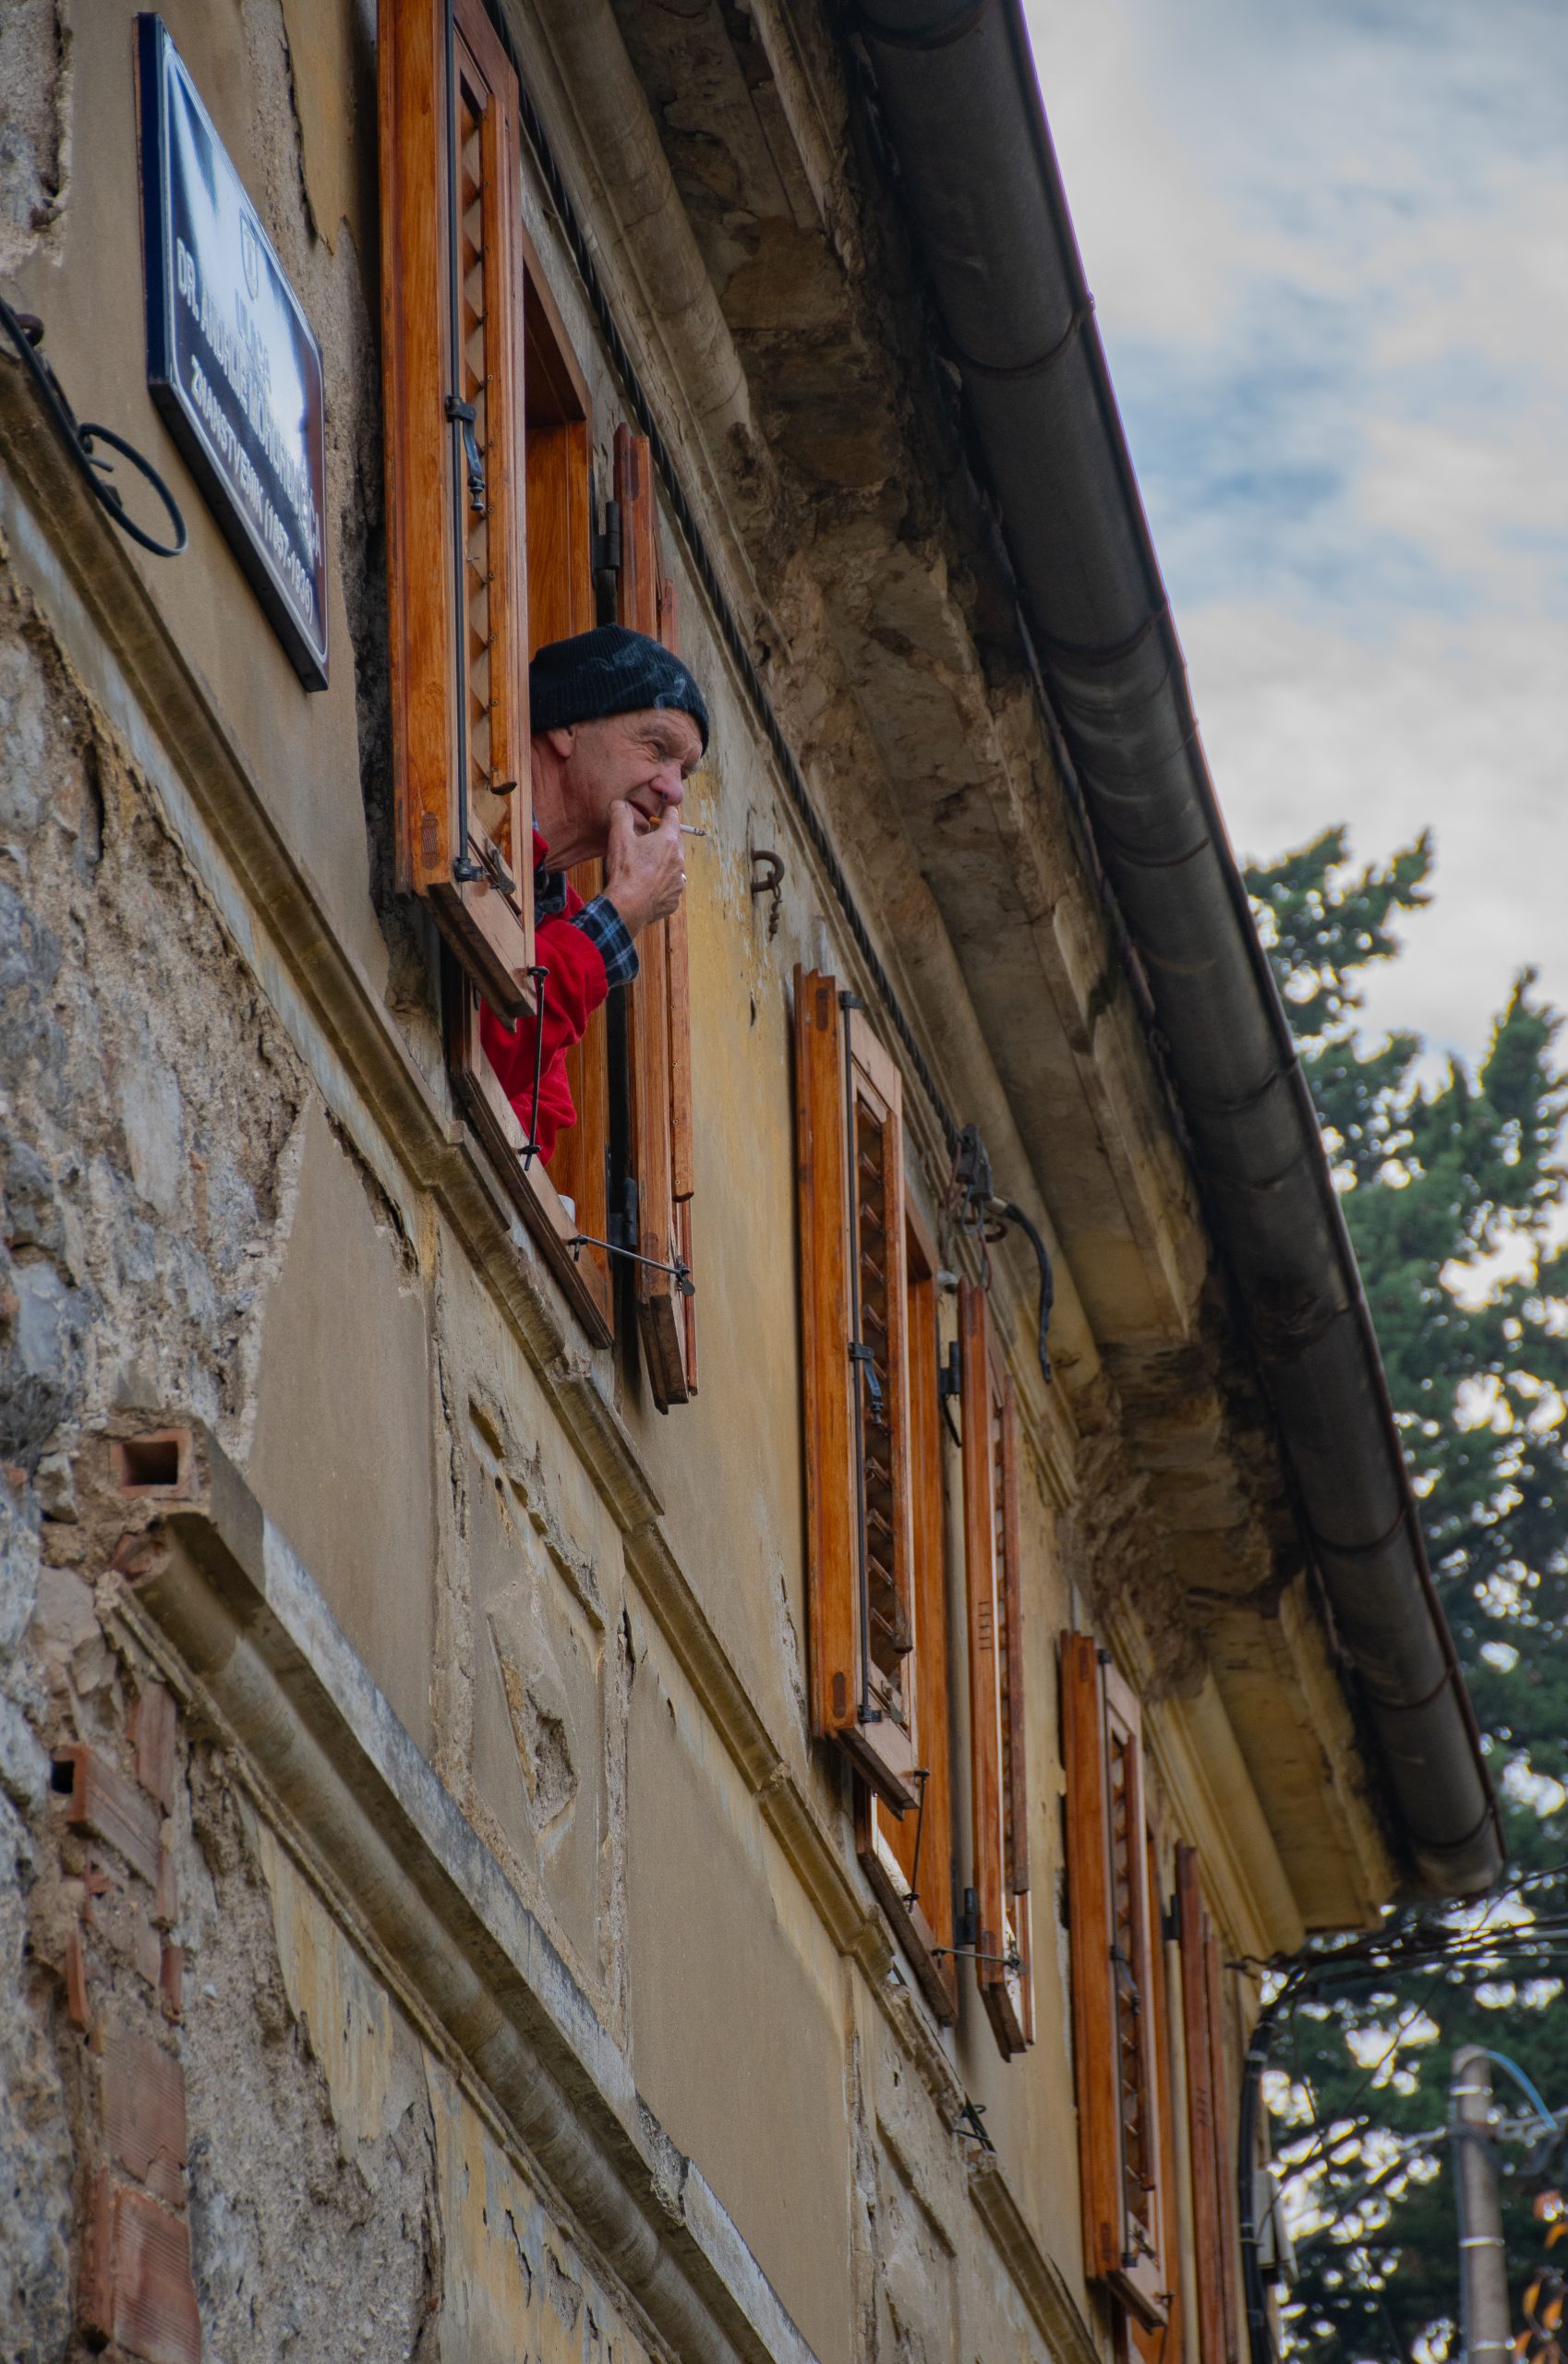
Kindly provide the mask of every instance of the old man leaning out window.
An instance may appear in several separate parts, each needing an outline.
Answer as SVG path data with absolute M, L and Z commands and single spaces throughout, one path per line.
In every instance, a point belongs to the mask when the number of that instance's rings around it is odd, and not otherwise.
M 701 692 L 686 667 L 657 641 L 621 626 L 608 626 L 541 647 L 529 668 L 537 959 L 546 971 L 542 1023 L 525 1015 L 511 1030 L 486 1007 L 482 1019 L 482 1044 L 521 1125 L 546 1161 L 576 1116 L 566 1074 L 566 1055 L 612 987 L 628 983 L 638 971 L 635 939 L 645 926 L 675 911 L 686 884 L 680 818 L 686 779 L 706 749 L 710 721 Z M 573 865 L 597 857 L 604 861 L 604 889 L 585 905 L 564 874 Z

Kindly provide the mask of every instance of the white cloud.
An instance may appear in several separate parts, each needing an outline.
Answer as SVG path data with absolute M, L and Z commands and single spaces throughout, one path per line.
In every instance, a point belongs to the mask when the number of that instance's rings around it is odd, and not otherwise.
M 1260 0 L 1200 0 L 1179 12 L 1146 0 L 1026 0 L 1043 89 L 1220 793 L 1239 847 L 1267 856 L 1345 820 L 1362 856 L 1384 853 L 1432 824 L 1439 845 L 1436 908 L 1412 923 L 1407 956 L 1370 985 L 1374 1021 L 1418 1025 L 1442 1044 L 1476 1052 L 1516 969 L 1534 961 L 1552 995 L 1568 1006 L 1568 932 L 1560 917 L 1568 851 L 1568 478 L 1561 455 L 1568 393 L 1568 15 L 1551 0 L 1499 0 L 1483 15 L 1455 0 L 1324 0 L 1287 12 Z
M 1477 1054 L 1519 967 L 1538 964 L 1545 989 L 1568 1009 L 1568 932 L 1562 917 L 1568 859 L 1568 680 L 1562 627 L 1547 617 L 1453 622 L 1428 615 L 1398 619 L 1385 639 L 1364 643 L 1321 622 L 1248 602 L 1191 609 L 1180 620 L 1207 750 L 1238 853 L 1268 859 L 1334 823 L 1347 823 L 1357 857 L 1385 856 L 1431 825 L 1437 838 L 1436 903 L 1408 922 L 1403 959 L 1368 976 L 1368 1021 L 1375 1026 L 1417 1025 L 1442 1046 Z

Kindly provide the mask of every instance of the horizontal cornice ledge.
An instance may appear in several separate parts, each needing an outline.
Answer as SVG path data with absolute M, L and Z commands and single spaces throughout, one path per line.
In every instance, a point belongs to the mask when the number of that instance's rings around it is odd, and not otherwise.
M 208 1432 L 197 1430 L 200 1492 L 153 1519 L 151 1568 L 122 1585 L 115 1614 L 228 1750 L 257 1805 L 422 2034 L 499 2112 L 520 2167 L 585 2227 L 585 2247 L 611 2262 L 631 2302 L 678 2354 L 718 2364 L 815 2364 L 813 2352 L 694 2162 L 679 2153 L 636 2091 L 630 2065 L 553 1945 L 408 1735 L 332 1616 L 313 1579 Z

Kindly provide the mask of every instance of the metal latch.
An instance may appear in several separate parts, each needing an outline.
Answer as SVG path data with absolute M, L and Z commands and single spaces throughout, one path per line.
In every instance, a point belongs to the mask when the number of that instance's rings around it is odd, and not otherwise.
M 478 516 L 486 513 L 488 494 L 484 467 L 476 432 L 477 414 L 475 405 L 452 394 L 446 398 L 445 414 L 449 422 L 461 422 L 466 463 L 468 498 L 473 513 Z
M 848 1349 L 850 1361 L 863 1368 L 867 1390 L 871 1398 L 874 1417 L 879 1427 L 886 1429 L 888 1425 L 882 1387 L 876 1371 L 874 1355 L 870 1349 L 858 1341 L 851 1341 Z

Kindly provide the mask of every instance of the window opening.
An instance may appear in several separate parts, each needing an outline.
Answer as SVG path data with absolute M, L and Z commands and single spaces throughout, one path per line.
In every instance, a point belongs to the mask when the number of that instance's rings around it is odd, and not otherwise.
M 902 1683 L 912 1698 L 918 1765 L 910 1773 L 917 1804 L 900 1818 L 862 1782 L 856 1783 L 857 1851 L 934 2014 L 944 2023 L 957 2018 L 957 1973 L 951 1957 L 954 1939 L 950 1727 L 944 1458 L 938 1392 L 940 1302 L 935 1248 L 925 1225 L 912 1207 L 905 1208 L 907 1388 L 911 1546 L 910 1559 L 915 1646 L 901 1662 Z
M 1158 1941 L 1148 1867 L 1140 1709 L 1136 1695 L 1089 1634 L 1067 1634 L 1061 1650 L 1063 1757 L 1067 1775 L 1067 1821 L 1075 2056 L 1086 2270 L 1145 2326 L 1159 2327 L 1167 2315 L 1166 2231 L 1163 2207 L 1154 1955 Z

